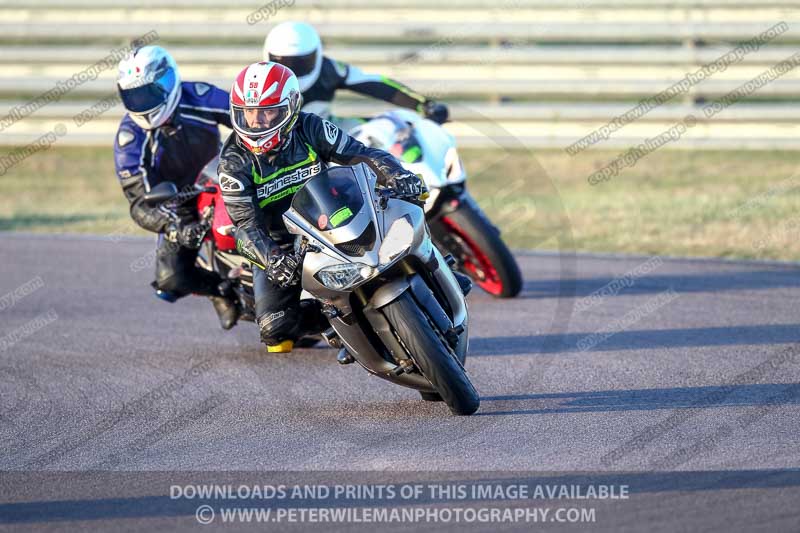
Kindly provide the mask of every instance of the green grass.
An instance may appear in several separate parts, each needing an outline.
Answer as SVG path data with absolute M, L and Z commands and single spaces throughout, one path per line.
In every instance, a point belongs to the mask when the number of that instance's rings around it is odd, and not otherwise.
M 556 241 L 546 242 L 550 235 L 561 235 L 561 246 L 587 251 L 762 259 L 800 260 L 800 239 L 796 238 L 800 209 L 800 173 L 800 152 L 758 152 L 661 150 L 650 154 L 609 181 L 590 187 L 586 177 L 616 157 L 616 152 L 585 152 L 573 157 L 559 151 L 547 151 L 508 155 L 503 161 L 472 177 L 471 187 L 474 194 L 504 231 L 506 239 L 512 246 L 528 247 L 542 241 L 547 248 L 558 248 Z M 491 156 L 464 153 L 463 157 L 468 167 Z M 503 203 L 513 207 L 502 210 Z
M 800 168 L 800 152 L 754 152 L 662 150 L 651 154 L 609 181 L 591 187 L 585 178 L 617 156 L 617 151 L 589 151 L 573 156 L 554 150 L 509 153 L 469 150 L 461 153 L 468 172 L 470 189 L 513 247 L 689 256 L 800 260 L 800 176 L 790 180 Z M 47 232 L 77 232 L 107 234 L 146 234 L 130 221 L 126 203 L 115 177 L 110 148 L 55 148 L 33 155 L 0 177 L 0 230 Z
M 110 149 L 90 148 L 54 148 L 37 153 L 11 168 L 0 179 L 0 230 L 16 230 L 40 232 L 71 232 L 109 234 L 147 234 L 141 230 L 129 219 L 128 206 L 115 176 L 113 157 Z

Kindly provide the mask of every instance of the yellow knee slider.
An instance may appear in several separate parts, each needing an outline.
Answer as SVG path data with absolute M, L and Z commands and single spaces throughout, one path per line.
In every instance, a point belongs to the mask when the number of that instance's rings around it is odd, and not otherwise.
M 292 351 L 294 343 L 294 341 L 290 340 L 285 340 L 278 344 L 274 345 L 267 345 L 267 353 L 288 353 Z

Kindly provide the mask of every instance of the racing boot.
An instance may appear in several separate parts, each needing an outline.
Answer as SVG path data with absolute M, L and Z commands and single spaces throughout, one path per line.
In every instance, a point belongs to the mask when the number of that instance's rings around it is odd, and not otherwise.
M 232 283 L 226 280 L 218 285 L 220 296 L 209 296 L 217 314 L 223 330 L 230 330 L 237 322 L 241 313 L 241 308 L 238 297 L 234 291 Z

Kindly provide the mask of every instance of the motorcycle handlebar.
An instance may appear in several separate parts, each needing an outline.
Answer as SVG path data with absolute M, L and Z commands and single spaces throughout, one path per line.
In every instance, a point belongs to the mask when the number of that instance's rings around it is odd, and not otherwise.
M 152 202 L 159 206 L 171 205 L 176 207 L 196 198 L 203 193 L 208 193 L 212 194 L 217 192 L 217 187 L 209 186 L 207 187 L 200 187 L 187 191 L 181 191 L 165 199 Z
M 186 191 L 181 191 L 162 200 L 158 200 L 149 202 L 153 206 L 170 217 L 173 221 L 178 219 L 177 208 L 186 203 L 196 198 L 201 194 L 206 193 L 214 193 L 218 190 L 212 186 L 203 187 L 195 186 L 192 190 Z M 213 205 L 211 212 L 213 217 Z

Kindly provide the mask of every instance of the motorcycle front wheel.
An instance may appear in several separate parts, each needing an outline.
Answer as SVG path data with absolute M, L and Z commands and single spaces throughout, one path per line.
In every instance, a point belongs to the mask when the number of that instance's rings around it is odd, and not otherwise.
M 401 342 L 408 351 L 412 359 L 421 372 L 431 383 L 454 415 L 470 415 L 476 412 L 480 404 L 480 398 L 461 364 L 443 337 L 431 320 L 407 291 L 391 303 L 381 309 Z

